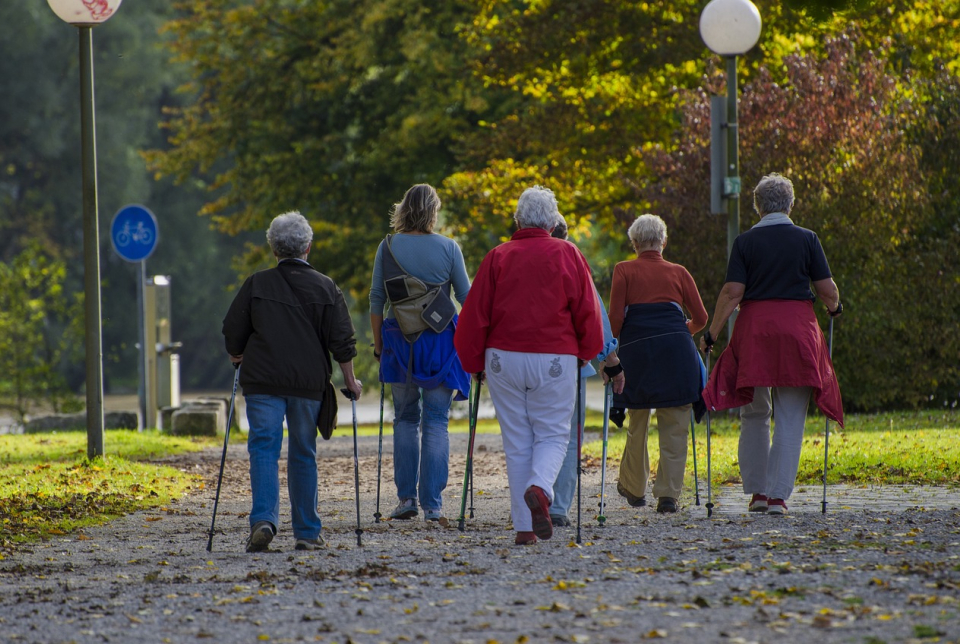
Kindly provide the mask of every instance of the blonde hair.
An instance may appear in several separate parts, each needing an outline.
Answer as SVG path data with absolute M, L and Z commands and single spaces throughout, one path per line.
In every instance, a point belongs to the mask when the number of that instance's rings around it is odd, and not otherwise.
M 437 221 L 439 211 L 441 206 L 441 202 L 435 189 L 428 184 L 416 184 L 407 190 L 401 202 L 394 205 L 390 221 L 391 225 L 397 233 L 421 232 L 426 233 L 431 233 Z

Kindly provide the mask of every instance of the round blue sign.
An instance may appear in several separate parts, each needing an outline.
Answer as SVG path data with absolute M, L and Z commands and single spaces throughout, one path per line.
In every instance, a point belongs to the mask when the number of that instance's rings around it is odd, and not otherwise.
M 155 249 L 157 243 L 158 233 L 157 220 L 151 211 L 140 205 L 129 205 L 120 209 L 114 217 L 111 226 L 111 239 L 114 249 L 120 257 L 129 262 L 139 262 L 149 257 Z

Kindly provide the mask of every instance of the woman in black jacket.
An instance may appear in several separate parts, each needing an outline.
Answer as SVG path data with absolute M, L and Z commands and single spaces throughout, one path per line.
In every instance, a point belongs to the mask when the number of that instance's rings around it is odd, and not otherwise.
M 279 516 L 279 463 L 285 418 L 288 432 L 288 486 L 296 550 L 311 550 L 323 546 L 318 505 L 316 451 L 317 419 L 326 385 L 331 376 L 331 355 L 339 364 L 347 388 L 359 399 L 362 385 L 354 377 L 352 360 L 356 355 L 354 330 L 342 293 L 333 280 L 317 271 L 306 261 L 314 234 L 307 220 L 296 211 L 276 216 L 265 235 L 279 265 L 251 276 L 243 283 L 222 324 L 227 350 L 235 364 L 242 365 L 239 382 L 243 389 L 249 425 L 248 446 L 252 492 L 251 533 L 247 543 L 247 552 L 265 551 L 277 531 Z

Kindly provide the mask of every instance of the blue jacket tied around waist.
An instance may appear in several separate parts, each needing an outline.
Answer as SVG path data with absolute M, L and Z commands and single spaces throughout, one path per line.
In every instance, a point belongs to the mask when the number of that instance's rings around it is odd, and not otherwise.
M 677 407 L 698 401 L 705 382 L 705 368 L 686 324 L 686 319 L 680 306 L 675 303 L 645 303 L 629 305 L 620 334 L 618 354 L 624 369 L 626 381 L 624 392 L 613 396 L 613 406 L 637 409 Z

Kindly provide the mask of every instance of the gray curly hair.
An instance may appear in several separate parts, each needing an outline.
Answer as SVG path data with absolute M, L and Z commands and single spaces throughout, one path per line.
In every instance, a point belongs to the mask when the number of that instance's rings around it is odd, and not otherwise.
M 556 197 L 552 191 L 536 184 L 522 193 L 518 200 L 514 218 L 518 228 L 540 228 L 549 232 L 556 227 L 560 218 Z
M 771 213 L 780 213 L 789 214 L 795 201 L 793 184 L 789 179 L 777 173 L 772 173 L 763 177 L 754 189 L 754 208 L 761 217 Z
M 628 230 L 628 236 L 631 241 L 639 246 L 643 246 L 655 244 L 662 246 L 667 242 L 667 228 L 665 222 L 658 216 L 651 214 L 643 214 L 636 218 Z
M 313 239 L 313 231 L 308 221 L 297 211 L 292 211 L 277 216 L 272 221 L 266 233 L 267 242 L 278 259 L 295 258 L 300 258 L 306 253 Z

